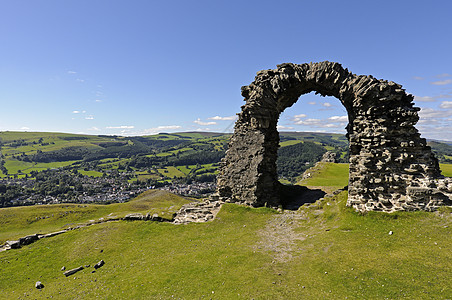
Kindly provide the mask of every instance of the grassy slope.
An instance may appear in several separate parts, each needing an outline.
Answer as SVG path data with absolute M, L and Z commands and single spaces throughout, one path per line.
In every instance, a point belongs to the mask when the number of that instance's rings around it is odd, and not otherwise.
M 74 227 L 74 225 L 98 219 L 102 217 L 124 217 L 127 213 L 139 212 L 144 214 L 148 212 L 157 213 L 163 217 L 171 218 L 173 213 L 177 211 L 182 205 L 191 201 L 178 196 L 162 191 L 152 190 L 144 193 L 129 202 L 104 205 L 70 204 L 48 205 L 20 207 L 4 208 L 0 209 L 0 244 L 2 244 L 7 240 L 13 240 L 26 235 L 38 233 L 47 233 L 60 230 L 69 227 Z
M 324 163 L 320 163 L 306 171 L 311 174 L 311 177 L 303 180 L 300 180 L 297 184 L 310 187 L 322 187 L 323 190 L 328 193 L 341 188 L 348 185 L 348 176 L 349 168 L 348 164 Z
M 33 298 L 85 299 L 98 297 L 117 299 L 168 298 L 189 299 L 322 299 L 381 299 L 385 298 L 430 299 L 446 299 L 452 297 L 452 288 L 450 284 L 452 263 L 452 238 L 451 210 L 439 214 L 421 212 L 391 214 L 373 213 L 362 216 L 344 207 L 346 193 L 304 209 L 305 218 L 292 224 L 293 230 L 305 236 L 305 240 L 296 240 L 291 252 L 293 259 L 286 262 L 274 261 L 273 252 L 260 250 L 256 245 L 266 237 L 259 233 L 271 219 L 279 215 L 268 209 L 252 209 L 230 204 L 224 205 L 215 222 L 175 226 L 171 224 L 147 222 L 114 222 L 89 227 L 37 242 L 21 249 L 0 253 L 1 274 L 0 287 L 4 298 L 16 298 L 26 294 Z M 61 267 L 72 268 L 82 265 L 92 265 L 102 258 L 107 264 L 92 274 L 92 267 L 66 278 L 62 274 Z M 41 291 L 35 290 L 34 283 L 40 279 L 46 287 Z
M 452 177 L 452 164 L 440 164 L 440 168 L 442 172 L 442 176 L 443 175 L 447 177 Z

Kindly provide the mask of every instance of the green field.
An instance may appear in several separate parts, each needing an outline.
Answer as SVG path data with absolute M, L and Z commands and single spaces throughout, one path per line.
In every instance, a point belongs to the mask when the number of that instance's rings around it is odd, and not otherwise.
M 120 221 L 98 224 L 76 230 L 14 250 L 0 252 L 0 287 L 3 299 L 32 298 L 85 299 L 89 298 L 126 299 L 389 299 L 448 299 L 452 297 L 451 275 L 452 261 L 452 208 L 443 208 L 437 213 L 419 212 L 400 212 L 389 214 L 375 212 L 360 214 L 345 206 L 347 193 L 343 192 L 332 198 L 326 198 L 311 205 L 302 206 L 296 213 L 280 213 L 268 208 L 251 208 L 233 204 L 225 204 L 214 221 L 208 223 L 181 225 L 165 223 L 136 221 L 132 222 Z M 33 233 L 47 233 L 101 218 L 121 217 L 130 212 L 155 213 L 171 218 L 173 212 L 189 200 L 161 191 L 150 191 L 127 203 L 104 205 L 49 205 L 0 209 L 0 243 Z M 324 163 L 319 166 L 308 181 L 309 185 L 339 187 L 347 185 L 348 169 L 346 164 Z M 91 266 L 68 278 L 62 274 L 61 267 L 74 268 L 81 265 Z M 107 264 L 93 273 L 92 266 L 102 258 Z M 34 283 L 39 280 L 46 286 L 41 290 L 34 289 Z M 444 172 L 451 165 L 440 165 Z
M 447 177 L 452 177 L 452 164 L 440 164 L 440 168 L 442 172 L 442 176 L 443 175 Z
M 83 175 L 89 176 L 92 177 L 102 177 L 104 173 L 96 171 L 91 171 L 79 170 L 78 172 Z
M 321 163 L 314 167 L 307 172 L 311 173 L 311 178 L 306 179 L 299 182 L 297 184 L 308 186 L 325 186 L 332 187 L 341 188 L 348 185 L 348 176 L 349 168 L 348 164 Z
M 0 208 L 0 246 L 7 240 L 12 240 L 27 235 L 37 233 L 46 233 L 59 230 L 92 220 L 96 220 L 100 218 L 117 217 L 123 217 L 127 214 L 136 212 L 145 213 L 149 212 L 156 213 L 166 212 L 167 218 L 171 218 L 172 214 L 176 211 L 184 204 L 190 201 L 182 197 L 158 190 L 152 190 L 142 194 L 129 202 L 104 205 L 84 204 L 67 204 L 45 205 L 29 206 L 5 208 Z
M 348 185 L 348 176 L 349 168 L 348 164 L 321 163 L 320 163 L 315 167 L 311 168 L 308 172 L 312 173 L 312 177 L 298 182 L 297 184 L 309 186 L 322 186 L 335 187 L 340 188 Z M 452 177 L 452 164 L 440 164 L 440 168 L 444 176 L 448 177 Z
M 346 191 L 333 198 L 329 198 L 308 207 L 303 207 L 297 212 L 303 218 L 294 218 L 267 208 L 254 209 L 226 203 L 213 223 L 178 225 L 150 222 L 113 222 L 91 226 L 39 241 L 19 249 L 0 253 L 0 288 L 4 299 L 28 298 L 89 299 L 100 297 L 110 299 L 350 299 L 447 299 L 452 297 L 451 275 L 452 261 L 452 210 L 444 209 L 440 213 L 412 212 L 388 214 L 380 213 L 359 214 L 345 207 Z M 69 277 L 63 276 L 61 268 L 71 269 L 82 265 L 92 266 Z M 102 259 L 106 264 L 93 273 L 92 265 Z M 38 290 L 33 286 L 38 279 L 45 285 L 44 289 Z M 11 222 L 20 222 L 18 212 Z

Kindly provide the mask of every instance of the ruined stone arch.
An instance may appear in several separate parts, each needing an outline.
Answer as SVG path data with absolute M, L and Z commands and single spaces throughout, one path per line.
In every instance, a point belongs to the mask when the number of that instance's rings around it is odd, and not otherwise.
M 281 185 L 278 181 L 276 163 L 279 140 L 277 125 L 280 114 L 287 108 L 291 106 L 303 95 L 313 91 L 323 96 L 333 96 L 339 99 L 348 112 L 349 123 L 347 127 L 347 135 L 350 146 L 350 168 L 347 205 L 360 211 L 379 210 L 389 212 L 399 210 L 435 210 L 439 205 L 449 204 L 452 193 L 452 179 L 441 179 L 438 162 L 430 148 L 414 126 L 419 118 L 417 113 L 420 109 L 413 106 L 413 96 L 405 92 L 400 85 L 370 76 L 354 75 L 338 63 L 324 61 L 319 63 L 301 64 L 278 64 L 277 69 L 259 71 L 254 81 L 250 85 L 242 87 L 242 94 L 246 102 L 240 113 L 217 179 L 218 195 L 221 199 L 256 206 L 277 206 L 281 203 L 280 194 Z

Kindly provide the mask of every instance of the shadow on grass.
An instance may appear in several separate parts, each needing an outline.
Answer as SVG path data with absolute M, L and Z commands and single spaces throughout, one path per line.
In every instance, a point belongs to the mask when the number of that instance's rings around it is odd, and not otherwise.
M 304 186 L 294 185 L 280 185 L 280 197 L 283 208 L 289 210 L 298 210 L 298 208 L 304 204 L 309 203 L 314 203 L 319 199 L 324 197 L 326 193 L 319 189 L 310 189 Z

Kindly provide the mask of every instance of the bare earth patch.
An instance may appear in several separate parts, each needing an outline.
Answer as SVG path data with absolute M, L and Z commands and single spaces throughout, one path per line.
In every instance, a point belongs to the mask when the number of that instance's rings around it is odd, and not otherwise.
M 295 240 L 305 240 L 307 236 L 304 232 L 301 232 L 294 230 L 300 226 L 300 222 L 307 219 L 305 212 L 295 211 L 284 211 L 283 213 L 274 215 L 267 223 L 265 227 L 259 233 L 261 239 L 254 248 L 259 251 L 268 252 L 272 252 L 274 262 L 287 262 L 293 259 L 293 253 L 296 248 Z

